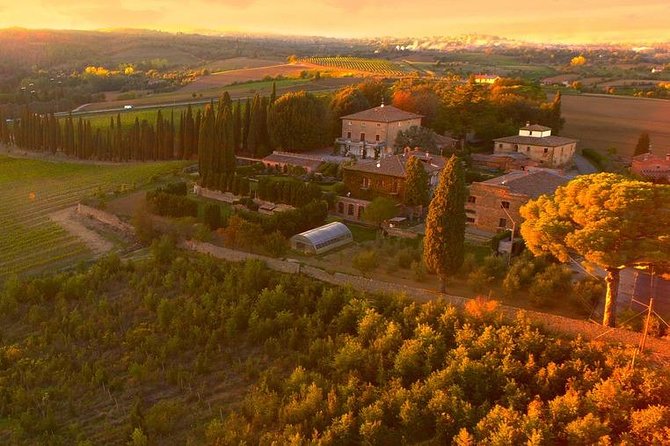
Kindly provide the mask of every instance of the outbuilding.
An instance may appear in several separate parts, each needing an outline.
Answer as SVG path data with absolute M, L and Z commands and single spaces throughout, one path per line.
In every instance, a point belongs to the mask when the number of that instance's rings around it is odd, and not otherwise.
M 304 252 L 306 254 L 321 254 L 337 247 L 345 245 L 353 242 L 353 237 L 351 232 L 347 226 L 339 222 L 334 222 L 323 226 L 315 228 L 293 236 L 290 240 L 291 248 L 295 250 Z

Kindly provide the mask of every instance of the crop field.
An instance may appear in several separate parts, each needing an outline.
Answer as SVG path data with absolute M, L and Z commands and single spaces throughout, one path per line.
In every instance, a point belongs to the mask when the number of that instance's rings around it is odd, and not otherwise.
M 311 57 L 303 60 L 303 62 L 319 66 L 354 72 L 360 72 L 371 73 L 389 76 L 402 76 L 407 74 L 407 68 L 395 62 L 382 59 L 370 59 L 354 57 Z
M 154 177 L 169 173 L 183 166 L 184 162 L 172 162 L 119 165 L 92 165 L 13 158 L 0 155 L 0 228 L 0 281 L 12 274 L 36 272 L 49 268 L 66 266 L 91 258 L 92 253 L 78 238 L 70 234 L 48 218 L 49 214 L 74 205 L 82 198 L 99 191 L 110 192 L 150 182 Z
M 250 97 L 257 93 L 266 95 L 270 94 L 273 81 L 249 80 L 234 85 L 226 84 L 214 86 L 203 83 L 199 85 L 204 89 L 196 91 L 186 91 L 182 89 L 172 92 L 150 95 L 130 100 L 91 103 L 80 109 L 85 112 L 90 111 L 114 109 L 121 109 L 126 105 L 133 105 L 134 107 L 155 105 L 156 106 L 173 107 L 185 103 L 198 101 L 199 102 L 217 99 L 227 90 L 233 99 Z M 284 79 L 276 81 L 278 93 L 284 90 L 289 90 L 299 86 L 306 86 L 310 83 L 310 79 L 298 79 Z M 121 111 L 130 115 L 137 112 L 137 109 L 132 111 Z M 219 76 L 215 74 L 206 77 Z
M 631 156 L 640 133 L 645 132 L 649 133 L 653 150 L 657 154 L 663 155 L 670 150 L 670 101 L 666 100 L 600 95 L 564 95 L 562 99 L 562 113 L 567 122 L 561 135 L 580 139 L 579 148 L 592 148 L 603 152 L 612 147 L 616 148 L 618 154 L 627 157 Z
M 180 93 L 188 93 L 197 92 L 214 88 L 220 88 L 235 83 L 245 82 L 264 79 L 266 76 L 275 77 L 279 75 L 287 77 L 294 77 L 299 75 L 301 71 L 311 70 L 315 67 L 303 64 L 280 64 L 282 65 L 267 66 L 254 68 L 231 70 L 200 77 L 179 90 Z
M 270 59 L 261 59 L 245 57 L 236 57 L 234 58 L 218 60 L 205 65 L 202 67 L 209 70 L 213 73 L 221 72 L 225 71 L 273 66 L 284 63 L 284 61 L 277 59 L 274 60 Z

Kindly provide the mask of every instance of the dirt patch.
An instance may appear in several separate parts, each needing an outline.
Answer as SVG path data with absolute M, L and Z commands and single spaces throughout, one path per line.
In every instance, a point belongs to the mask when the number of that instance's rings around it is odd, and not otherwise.
M 91 229 L 85 226 L 76 212 L 76 207 L 72 207 L 50 214 L 49 218 L 53 221 L 58 224 L 71 234 L 81 239 L 93 253 L 95 257 L 99 257 L 109 252 L 114 248 L 114 244 L 107 240 Z
M 261 80 L 267 76 L 275 77 L 279 75 L 287 77 L 298 76 L 301 71 L 314 69 L 313 66 L 306 64 L 283 64 L 279 65 L 269 66 L 255 68 L 232 70 L 201 77 L 187 85 L 177 92 L 184 93 L 198 92 L 204 90 L 223 87 L 231 84 L 235 82 L 246 82 L 256 80 Z

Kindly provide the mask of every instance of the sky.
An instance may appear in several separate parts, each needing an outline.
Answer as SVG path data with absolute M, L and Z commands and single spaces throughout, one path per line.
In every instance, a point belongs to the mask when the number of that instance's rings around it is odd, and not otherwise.
M 475 1 L 453 0 L 440 1 L 426 0 L 106 0 L 0 0 L 0 28 L 11 27 L 75 29 L 143 28 L 175 32 L 190 32 L 203 30 L 343 37 L 370 37 L 377 36 L 418 37 L 475 33 L 551 43 L 670 41 L 670 0 L 481 0 Z

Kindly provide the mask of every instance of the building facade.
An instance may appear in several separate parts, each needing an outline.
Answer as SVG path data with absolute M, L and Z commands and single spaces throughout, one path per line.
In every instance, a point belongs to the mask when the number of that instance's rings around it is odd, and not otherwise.
M 342 117 L 342 136 L 336 140 L 336 144 L 340 149 L 342 155 L 351 155 L 361 158 L 376 158 L 383 149 L 394 145 L 398 132 L 406 130 L 413 126 L 421 126 L 421 115 L 404 111 L 392 106 L 383 105 Z
M 645 153 L 632 158 L 631 168 L 631 172 L 650 181 L 659 182 L 665 182 L 670 183 L 670 154 L 667 154 L 663 157 L 650 153 Z
M 466 204 L 466 216 L 468 225 L 484 232 L 493 233 L 508 229 L 513 229 L 518 232 L 522 219 L 519 213 L 519 209 L 530 200 L 545 194 L 553 194 L 558 187 L 568 182 L 569 178 L 549 169 L 536 169 L 530 168 L 526 171 L 515 171 L 502 176 L 481 182 L 472 182 Z
M 446 162 L 445 158 L 418 151 L 407 151 L 403 154 L 385 156 L 376 160 L 360 160 L 354 164 L 343 167 L 343 181 L 350 193 L 351 197 L 370 201 L 376 197 L 382 196 L 403 202 L 405 197 L 405 181 L 406 175 L 405 166 L 409 156 L 415 156 L 421 161 L 424 168 L 428 174 L 431 188 L 437 184 L 439 172 L 444 166 Z
M 504 153 L 517 152 L 525 155 L 532 160 L 538 162 L 541 167 L 545 167 L 554 168 L 568 166 L 572 164 L 578 140 L 551 135 L 551 128 L 538 125 L 528 125 L 520 129 L 518 135 L 495 139 L 494 142 L 494 153 Z

